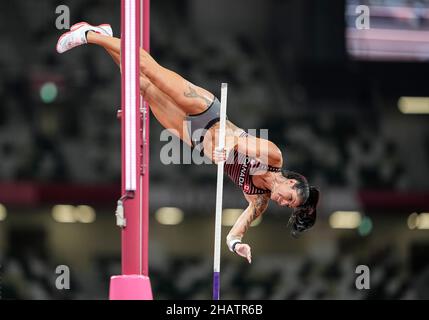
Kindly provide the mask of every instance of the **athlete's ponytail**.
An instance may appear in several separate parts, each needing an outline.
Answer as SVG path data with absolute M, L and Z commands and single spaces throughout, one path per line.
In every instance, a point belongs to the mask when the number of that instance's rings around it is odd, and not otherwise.
M 309 194 L 308 198 L 304 204 L 294 209 L 289 221 L 288 225 L 291 226 L 291 233 L 293 237 L 298 238 L 301 233 L 311 228 L 315 223 L 317 215 L 317 204 L 318 206 L 320 192 L 316 187 L 310 186 L 309 190 Z

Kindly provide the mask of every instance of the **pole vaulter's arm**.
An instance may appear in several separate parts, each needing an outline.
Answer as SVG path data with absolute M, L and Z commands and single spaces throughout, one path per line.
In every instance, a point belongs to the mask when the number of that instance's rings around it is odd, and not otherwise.
M 274 143 L 268 140 L 264 139 L 257 138 L 253 136 L 249 136 L 245 137 L 233 137 L 234 141 L 234 148 L 239 152 L 247 155 L 251 157 L 257 158 L 263 163 L 273 166 L 278 167 L 282 167 L 283 163 L 283 159 L 281 151 Z
M 265 212 L 268 206 L 269 197 L 265 195 L 261 195 L 251 196 L 245 195 L 249 202 L 249 205 L 239 217 L 230 231 L 227 237 L 227 244 L 230 250 L 247 259 L 250 264 L 251 262 L 251 249 L 249 245 L 242 242 L 243 237 L 253 222 Z

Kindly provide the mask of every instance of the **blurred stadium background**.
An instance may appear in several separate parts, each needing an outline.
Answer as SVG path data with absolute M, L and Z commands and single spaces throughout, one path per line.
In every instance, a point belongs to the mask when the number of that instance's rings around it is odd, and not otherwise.
M 269 137 L 282 148 L 289 169 L 303 173 L 323 191 L 317 226 L 298 240 L 292 239 L 286 226 L 290 211 L 271 205 L 261 223 L 251 229 L 246 239 L 253 248 L 253 265 L 229 253 L 224 244 L 222 266 L 222 295 L 227 299 L 429 299 L 429 130 L 428 121 L 429 105 L 427 78 L 429 71 L 429 1 L 395 0 L 304 1 L 300 0 L 192 0 L 180 1 L 152 0 L 152 53 L 159 62 L 218 95 L 221 81 L 230 82 L 229 118 L 243 128 L 269 128 Z M 109 276 L 120 273 L 120 233 L 115 224 L 114 211 L 120 191 L 120 129 L 116 114 L 120 101 L 120 76 L 117 68 L 102 49 L 94 47 L 79 48 L 65 55 L 57 55 L 55 45 L 60 32 L 55 27 L 55 7 L 64 4 L 70 6 L 72 23 L 85 20 L 95 24 L 110 23 L 119 34 L 120 0 L 0 1 L 0 296 L 4 299 L 107 299 Z M 150 272 L 155 299 L 210 299 L 211 288 L 216 167 L 207 165 L 163 165 L 159 159 L 161 126 L 153 119 L 151 126 L 151 179 Z M 225 224 L 230 223 L 245 204 L 240 192 L 228 181 L 225 188 Z M 58 291 L 55 287 L 55 267 L 66 264 L 71 269 L 71 290 Z M 371 30 L 355 30 L 356 5 L 369 5 L 371 12 Z M 371 290 L 355 289 L 356 265 L 368 265 L 371 271 Z M 225 237 L 230 227 L 225 225 L 222 233 Z

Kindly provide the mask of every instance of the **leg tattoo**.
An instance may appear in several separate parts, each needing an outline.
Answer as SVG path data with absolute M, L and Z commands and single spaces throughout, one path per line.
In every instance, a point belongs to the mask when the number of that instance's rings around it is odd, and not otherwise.
M 209 107 L 212 102 L 213 101 L 211 101 L 205 97 L 197 93 L 197 91 L 191 86 L 193 85 L 189 85 L 188 88 L 189 88 L 189 92 L 184 92 L 184 96 L 188 98 L 203 99 L 206 104 L 206 107 Z

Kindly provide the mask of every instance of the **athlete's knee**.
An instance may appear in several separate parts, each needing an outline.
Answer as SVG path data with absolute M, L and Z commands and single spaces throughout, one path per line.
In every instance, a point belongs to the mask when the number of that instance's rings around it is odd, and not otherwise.
M 142 73 L 146 74 L 156 72 L 158 71 L 156 70 L 160 67 L 157 63 L 148 53 L 143 50 L 141 50 L 140 53 L 140 69 Z
M 140 91 L 142 96 L 145 97 L 146 97 L 146 95 L 150 86 L 152 85 L 151 81 L 146 77 L 141 75 L 140 78 Z

